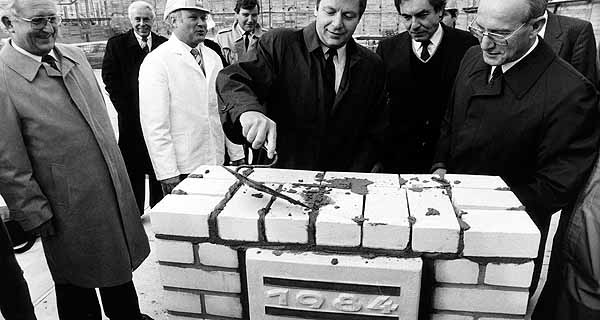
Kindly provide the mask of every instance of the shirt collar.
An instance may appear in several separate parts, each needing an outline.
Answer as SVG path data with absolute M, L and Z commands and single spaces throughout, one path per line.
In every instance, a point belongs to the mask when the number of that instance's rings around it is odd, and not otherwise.
M 337 48 L 337 53 L 338 61 L 345 61 L 346 53 L 346 43 L 345 45 L 339 48 Z M 326 45 L 321 44 L 321 48 L 323 52 L 324 56 L 328 50 L 330 50 L 331 49 L 325 46 Z
M 135 32 L 135 29 L 133 32 L 141 48 L 142 46 L 143 41 L 141 36 Z M 152 45 L 152 38 L 151 33 L 147 38 L 147 42 L 146 42 L 149 48 L 152 48 L 151 43 Z
M 538 46 L 539 42 L 539 38 L 537 36 L 534 43 L 525 54 L 518 59 L 516 60 L 502 65 L 502 70 L 504 74 L 527 56 Z M 492 67 L 492 73 L 493 71 L 494 67 L 493 69 Z
M 431 44 L 429 45 L 428 49 L 431 53 L 431 57 L 435 53 L 441 42 L 443 37 L 444 32 L 441 23 L 439 23 L 437 29 L 429 40 L 430 40 Z M 420 52 L 422 45 L 422 43 L 414 40 L 413 38 L 412 40 L 412 44 L 413 50 L 417 56 L 419 56 L 418 52 Z
M 538 34 L 540 37 L 544 38 L 546 30 L 546 29 L 548 22 L 548 12 L 546 11 L 544 11 L 544 15 L 543 16 L 545 20 L 545 22 Z
M 244 35 L 246 31 L 244 30 L 243 29 L 237 21 L 235 22 L 235 26 L 239 34 L 243 36 Z M 251 30 L 250 34 L 252 35 L 253 33 Z
M 14 41 L 10 40 L 9 41 L 9 42 L 15 50 L 33 59 L 38 62 L 42 63 L 42 56 L 35 55 L 18 46 Z M 53 57 L 57 62 L 58 60 L 53 48 L 48 54 Z

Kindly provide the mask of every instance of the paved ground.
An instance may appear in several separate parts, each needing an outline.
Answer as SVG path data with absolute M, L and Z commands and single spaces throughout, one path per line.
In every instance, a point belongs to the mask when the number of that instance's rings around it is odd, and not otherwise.
M 30 288 L 30 292 L 35 306 L 36 314 L 39 320 L 58 320 L 56 309 L 56 301 L 53 284 L 46 263 L 39 239 L 32 249 L 25 253 L 17 255 L 19 261 Z M 151 252 L 150 256 L 134 273 L 134 283 L 137 289 L 140 302 L 140 307 L 142 311 L 157 320 L 167 320 L 166 312 L 162 303 L 160 282 L 157 259 L 154 254 L 155 240 L 154 235 L 151 230 L 151 221 L 147 212 L 142 219 L 150 242 Z M 550 255 L 551 241 L 546 244 L 545 259 L 541 282 L 545 281 L 548 259 Z M 116 114 L 108 98 L 106 98 L 113 127 L 116 132 Z M 541 284 L 529 304 L 527 320 L 531 313 L 543 284 Z M 554 236 L 559 214 L 555 214 L 552 220 L 550 239 Z M 100 80 L 100 72 L 96 69 L 96 75 Z M 0 320 L 4 319 L 0 314 Z

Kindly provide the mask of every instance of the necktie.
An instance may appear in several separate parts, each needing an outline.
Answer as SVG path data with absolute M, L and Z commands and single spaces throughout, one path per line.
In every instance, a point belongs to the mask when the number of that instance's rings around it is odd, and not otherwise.
M 429 55 L 428 46 L 432 43 L 428 40 L 426 40 L 421 43 L 421 52 L 420 56 L 421 60 L 426 61 L 430 58 L 430 53 Z
M 492 75 L 489 81 L 490 86 L 492 85 L 496 82 L 501 81 L 502 76 L 503 78 L 503 73 L 502 68 L 501 66 L 497 66 L 494 68 L 494 72 L 493 70 Z
M 202 58 L 201 53 L 196 48 L 192 48 L 190 52 L 193 56 L 200 67 L 204 75 L 206 76 L 206 75 Z
M 247 52 L 249 45 L 249 32 L 245 32 L 244 35 L 244 41 L 245 49 Z
M 150 50 L 147 42 L 148 41 L 148 37 L 146 36 L 142 36 L 142 50 L 144 54 L 144 55 L 148 54 Z
M 335 72 L 334 57 L 337 56 L 337 49 L 329 49 L 327 53 L 326 52 L 327 57 L 325 60 L 324 74 L 323 75 L 325 87 L 324 89 L 324 93 L 325 106 L 329 109 L 333 106 L 335 99 L 336 94 L 335 87 Z
M 43 63 L 47 63 L 49 66 L 58 71 L 59 71 L 55 60 L 52 56 L 48 55 L 44 55 L 43 57 L 42 55 L 42 61 Z

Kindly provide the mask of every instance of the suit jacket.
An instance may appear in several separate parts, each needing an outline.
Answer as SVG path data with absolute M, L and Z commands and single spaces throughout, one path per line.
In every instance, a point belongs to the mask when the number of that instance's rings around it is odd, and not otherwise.
M 384 102 L 384 71 L 382 62 L 376 54 L 350 40 L 347 44 L 346 67 L 333 106 L 324 106 L 324 87 L 322 75 L 324 66 L 323 52 L 316 31 L 315 22 L 300 30 L 278 29 L 269 31 L 260 38 L 255 59 L 231 65 L 220 72 L 217 81 L 221 119 L 226 132 L 232 141 L 240 143 L 245 141 L 238 118 L 245 111 L 260 111 L 277 123 L 277 150 L 279 157 L 278 166 L 282 168 L 299 169 L 350 171 L 369 171 L 379 158 L 382 138 L 387 122 Z
M 145 56 L 134 34 L 134 30 L 132 29 L 127 32 L 113 37 L 108 40 L 102 66 L 102 77 L 107 91 L 118 114 L 119 134 L 119 145 L 127 166 L 130 170 L 134 168 L 143 170 L 148 173 L 153 172 L 146 145 L 144 141 L 139 119 L 138 82 L 138 75 L 140 66 Z M 155 49 L 168 39 L 151 32 L 152 44 L 151 51 Z
M 0 151 L 0 192 L 8 205 L 12 219 L 20 223 L 25 230 L 31 230 L 50 220 L 57 234 L 42 239 L 49 268 L 55 282 L 72 284 L 84 287 L 103 287 L 119 285 L 131 280 L 131 273 L 149 254 L 148 240 L 140 220 L 137 207 L 122 157 L 117 144 L 100 89 L 90 65 L 82 51 L 67 45 L 57 44 L 55 48 L 61 72 L 42 64 L 19 52 L 7 43 L 0 52 Z
M 443 123 L 435 161 L 445 163 L 449 172 L 456 173 L 494 175 L 501 176 L 524 205 L 537 226 L 546 226 L 552 214 L 573 201 L 579 188 L 587 177 L 595 158 L 599 134 L 598 117 L 598 96 L 594 86 L 570 65 L 558 57 L 545 42 L 540 41 L 537 47 L 504 75 L 504 80 L 489 85 L 490 66 L 483 61 L 481 48 L 475 46 L 467 52 L 459 69 L 449 108 Z
M 590 22 L 576 18 L 559 15 L 548 12 L 548 19 L 544 39 L 550 46 L 557 55 L 569 63 L 589 80 L 598 88 L 599 83 L 596 58 L 597 54 L 595 37 L 592 25 Z
M 441 55 L 441 69 L 426 76 L 434 81 L 438 81 L 439 87 L 432 87 L 431 83 L 420 83 L 415 80 L 411 58 L 413 54 L 412 39 L 407 31 L 382 41 L 377 48 L 377 53 L 382 59 L 386 68 L 386 88 L 390 113 L 390 125 L 386 134 L 386 154 L 384 160 L 384 167 L 386 171 L 400 173 L 406 172 L 421 173 L 428 173 L 431 167 L 435 144 L 439 136 L 440 124 L 445 112 L 447 99 L 449 98 L 460 62 L 468 48 L 479 43 L 470 33 L 440 25 L 443 29 L 443 36 L 441 42 L 434 55 Z M 432 105 L 427 102 L 432 99 L 424 99 L 415 95 L 422 88 L 427 88 L 439 98 L 434 99 L 441 102 L 436 105 Z
M 188 174 L 201 165 L 223 165 L 226 145 L 231 159 L 235 161 L 244 157 L 243 148 L 226 141 L 220 122 L 215 91 L 216 74 L 222 69 L 222 63 L 216 52 L 200 43 L 200 48 L 203 58 L 205 75 L 185 44 L 173 34 L 168 41 L 148 55 L 141 66 L 139 75 L 140 117 L 142 129 L 157 179 L 161 180 L 184 174 Z

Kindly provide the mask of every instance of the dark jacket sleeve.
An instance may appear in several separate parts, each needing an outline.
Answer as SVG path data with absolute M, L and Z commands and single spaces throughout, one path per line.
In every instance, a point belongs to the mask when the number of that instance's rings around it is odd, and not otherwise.
M 587 178 L 596 156 L 597 152 L 599 134 L 598 107 L 598 96 L 596 90 L 590 83 L 582 81 L 580 85 L 566 95 L 561 100 L 553 102 L 549 101 L 545 105 L 552 105 L 551 109 L 546 111 L 544 122 L 544 127 L 540 128 L 541 135 L 536 154 L 536 170 L 533 178 L 530 183 L 525 184 L 509 185 L 515 194 L 525 206 L 528 212 L 535 214 L 534 219 L 546 219 L 552 214 L 570 204 Z
M 233 64 L 221 70 L 217 77 L 216 86 L 219 108 L 224 131 L 227 136 L 233 143 L 240 144 L 245 143 L 239 119 L 241 114 L 248 111 L 256 111 L 266 114 L 266 109 L 263 103 L 267 98 L 277 71 L 276 60 L 275 38 L 272 33 L 267 33 L 260 38 L 257 45 L 257 54 L 254 60 L 247 61 Z
M 122 103 L 127 100 L 127 96 L 132 93 L 125 92 L 123 89 L 127 86 L 123 81 L 123 77 L 121 74 L 121 61 L 119 61 L 117 44 L 114 38 L 110 38 L 107 43 L 102 65 L 102 71 L 101 75 L 107 91 L 116 111 L 119 113 L 123 111 Z
M 599 82 L 597 68 L 597 58 L 596 43 L 594 35 L 593 28 L 591 23 L 585 23 L 585 24 L 578 34 L 572 50 L 572 55 L 570 63 L 598 88 Z

